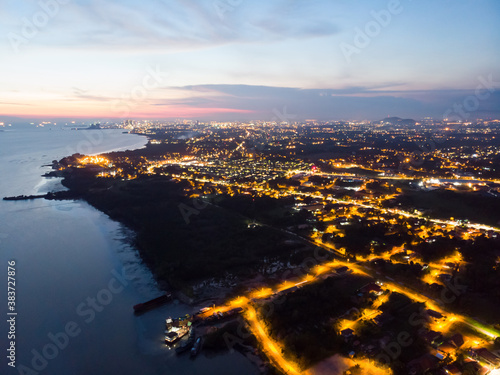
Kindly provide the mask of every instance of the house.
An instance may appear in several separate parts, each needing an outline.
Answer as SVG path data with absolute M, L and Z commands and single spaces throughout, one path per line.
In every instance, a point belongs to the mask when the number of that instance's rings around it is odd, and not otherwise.
M 447 374 L 454 375 L 462 375 L 462 371 L 456 366 L 452 364 L 445 366 L 444 369 L 445 370 Z
M 456 350 L 461 347 L 464 343 L 464 341 L 463 336 L 459 333 L 457 333 L 448 338 L 440 345 L 437 348 L 438 351 L 444 354 L 451 354 L 456 353 Z
M 449 343 L 453 344 L 456 348 L 460 348 L 464 343 L 464 340 L 462 334 L 458 333 L 456 333 L 447 340 Z
M 409 374 L 414 375 L 424 373 L 429 370 L 437 366 L 439 359 L 434 356 L 430 354 L 426 354 L 412 361 L 408 364 Z
M 336 273 L 339 274 L 346 274 L 349 270 L 350 269 L 346 266 L 342 266 L 344 267 L 339 267 L 341 268 L 336 269 Z
M 427 343 L 431 345 L 435 345 L 441 343 L 442 341 L 442 334 L 438 332 L 430 330 L 421 335 L 421 336 Z
M 500 366 L 500 358 L 485 348 L 481 348 L 479 349 L 475 349 L 472 351 L 475 358 L 482 362 L 492 366 L 496 368 L 496 367 Z
M 438 320 L 443 318 L 443 315 L 440 313 L 436 311 L 429 309 L 425 311 L 426 312 L 428 316 Z
M 436 351 L 436 352 L 432 354 L 441 361 L 446 357 L 443 354 Z
M 375 295 L 379 296 L 384 293 L 383 292 L 382 288 L 378 285 L 374 283 L 370 283 L 366 285 L 359 289 L 360 292 L 364 294 L 371 293 L 375 294 Z
M 490 370 L 487 368 L 482 366 L 477 362 L 473 360 L 469 359 L 466 359 L 464 364 L 463 369 L 464 372 L 469 371 L 475 371 L 476 374 L 481 375 L 486 375 Z
M 354 331 L 352 329 L 348 328 L 340 332 L 341 336 L 346 340 L 352 338 L 354 335 Z
M 438 346 L 437 349 L 439 352 L 446 356 L 446 355 L 450 355 L 455 353 L 457 349 L 458 348 L 449 341 L 445 341 L 445 342 Z

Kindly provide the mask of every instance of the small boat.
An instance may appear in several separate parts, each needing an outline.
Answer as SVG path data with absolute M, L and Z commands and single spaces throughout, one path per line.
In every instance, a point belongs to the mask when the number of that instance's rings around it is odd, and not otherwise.
M 202 338 L 200 337 L 198 337 L 195 342 L 192 348 L 191 349 L 190 355 L 193 357 L 196 357 L 199 352 L 200 352 L 202 344 Z
M 171 345 L 175 343 L 179 340 L 180 340 L 181 336 L 179 336 L 177 332 L 167 332 L 165 335 L 165 342 L 166 344 Z
M 195 334 L 194 327 L 191 326 L 189 333 L 189 337 L 185 342 L 175 349 L 176 353 L 176 354 L 180 354 L 192 348 L 192 347 L 195 342 Z
M 188 339 L 187 341 L 179 346 L 175 349 L 176 353 L 177 354 L 181 354 L 191 349 L 192 348 L 195 341 L 194 339 Z
M 186 317 L 173 319 L 169 317 L 166 319 L 165 342 L 167 345 L 171 345 L 175 343 L 189 333 L 192 326 L 191 318 L 188 314 Z

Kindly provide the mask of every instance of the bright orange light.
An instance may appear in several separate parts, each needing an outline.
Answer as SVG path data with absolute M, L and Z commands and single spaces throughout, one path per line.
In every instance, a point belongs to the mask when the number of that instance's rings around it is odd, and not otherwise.
M 293 285 L 291 282 L 285 281 L 280 285 L 280 286 L 278 290 L 281 291 L 288 289 L 294 286 Z
M 238 297 L 238 298 L 229 302 L 230 306 L 233 308 L 238 307 L 242 307 L 248 303 L 248 298 L 244 297 Z
M 314 273 L 317 275 L 319 275 L 327 271 L 328 269 L 328 267 L 320 265 L 319 265 L 314 268 Z
M 259 290 L 257 290 L 251 293 L 250 297 L 254 299 L 261 299 L 266 298 L 272 295 L 273 294 L 273 290 L 270 288 L 263 288 Z
M 89 164 L 102 165 L 107 165 L 111 162 L 106 158 L 101 156 L 86 156 L 86 157 L 79 159 L 78 160 L 79 163 L 84 165 Z
M 309 373 L 306 371 L 301 371 L 296 364 L 289 362 L 282 356 L 281 351 L 282 349 L 280 345 L 272 340 L 263 327 L 257 317 L 257 313 L 253 307 L 249 307 L 245 315 L 245 316 L 249 323 L 250 329 L 257 339 L 267 351 L 267 355 L 272 362 L 278 367 L 284 370 L 288 374 L 298 375 Z

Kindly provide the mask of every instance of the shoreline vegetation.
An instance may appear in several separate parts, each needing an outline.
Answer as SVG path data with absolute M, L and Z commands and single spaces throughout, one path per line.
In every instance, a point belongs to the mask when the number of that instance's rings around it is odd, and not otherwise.
M 290 233 L 286 233 L 267 226 L 251 226 L 252 219 L 234 210 L 229 196 L 214 197 L 197 203 L 184 195 L 186 184 L 173 181 L 167 176 L 149 176 L 128 180 L 96 177 L 96 170 L 90 166 L 83 168 L 68 167 L 81 155 L 73 155 L 52 163 L 53 170 L 43 176 L 49 178 L 55 177 L 62 178 L 61 184 L 69 190 L 32 195 L 24 195 L 2 198 L 11 201 L 40 199 L 57 200 L 83 200 L 116 221 L 131 229 L 135 234 L 134 244 L 138 249 L 145 264 L 149 267 L 162 289 L 169 289 L 177 293 L 183 302 L 193 304 L 205 301 L 224 301 L 229 297 L 275 280 L 281 280 L 283 272 L 290 268 L 299 267 L 303 260 L 313 255 L 314 247 Z M 151 147 L 129 151 L 119 151 L 103 154 L 111 159 L 117 156 L 126 156 L 132 159 L 139 159 L 145 155 L 158 154 L 158 149 Z
M 4 197 L 3 200 L 8 201 L 12 201 L 33 200 L 37 199 L 58 200 L 72 200 L 79 199 L 79 195 L 71 191 L 61 191 L 59 192 L 49 192 L 45 194 L 31 195 L 22 195 L 16 196 Z

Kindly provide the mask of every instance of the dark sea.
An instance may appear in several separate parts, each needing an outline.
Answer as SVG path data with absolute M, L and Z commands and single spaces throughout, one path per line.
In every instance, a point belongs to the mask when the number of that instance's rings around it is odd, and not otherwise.
M 258 374 L 257 368 L 238 352 L 208 356 L 203 352 L 193 360 L 187 355 L 178 356 L 164 344 L 165 319 L 195 312 L 191 307 L 175 301 L 140 316 L 134 316 L 132 306 L 161 294 L 152 275 L 130 243 L 133 233 L 82 201 L 50 201 L 39 199 L 29 201 L 0 201 L 0 283 L 0 311 L 2 315 L 0 333 L 0 344 L 2 355 L 0 374 L 95 375 L 154 375 L 178 374 L 243 375 Z M 55 126 L 51 128 L 9 128 L 0 133 L 0 197 L 37 194 L 64 189 L 57 178 L 43 178 L 43 174 L 51 170 L 49 163 L 74 153 L 95 154 L 113 150 L 137 149 L 146 145 L 147 139 L 138 135 L 124 134 L 122 130 L 72 130 Z M 15 261 L 15 352 L 15 368 L 8 366 L 9 332 L 7 296 L 7 273 L 8 261 Z

